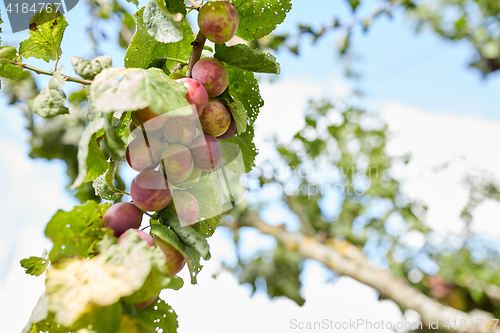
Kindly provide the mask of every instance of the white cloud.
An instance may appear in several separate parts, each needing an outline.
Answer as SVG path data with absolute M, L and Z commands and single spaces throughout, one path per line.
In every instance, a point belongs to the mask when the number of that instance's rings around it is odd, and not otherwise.
M 411 153 L 410 164 L 395 167 L 395 174 L 403 180 L 404 190 L 411 198 L 421 200 L 429 206 L 426 218 L 427 224 L 436 230 L 460 232 L 465 224 L 459 216 L 468 200 L 469 193 L 464 182 L 467 175 L 489 174 L 496 180 L 500 179 L 500 155 L 492 151 L 491 146 L 500 141 L 500 123 L 483 120 L 471 117 L 456 116 L 448 114 L 431 114 L 393 103 L 383 103 L 380 107 L 392 133 L 387 152 L 393 156 Z M 500 214 L 500 205 L 484 202 L 474 215 L 474 223 L 482 230 L 488 230 L 488 234 L 500 234 L 500 225 L 491 218 Z
M 291 140 L 296 132 L 300 130 L 305 123 L 303 115 L 308 104 L 308 100 L 313 97 L 332 96 L 342 95 L 347 91 L 348 87 L 339 80 L 333 79 L 327 82 L 320 82 L 306 78 L 302 80 L 289 80 L 272 83 L 265 82 L 260 85 L 260 92 L 265 103 L 259 114 L 255 126 L 255 142 L 260 151 L 256 161 L 261 161 L 265 159 L 274 156 L 266 140 L 276 133 L 282 142 L 287 142 Z

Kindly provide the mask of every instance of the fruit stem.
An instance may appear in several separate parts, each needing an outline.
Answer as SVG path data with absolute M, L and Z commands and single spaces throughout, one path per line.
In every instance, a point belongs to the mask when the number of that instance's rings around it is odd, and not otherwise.
M 201 32 L 198 32 L 197 36 L 194 42 L 192 42 L 193 48 L 192 52 L 190 56 L 188 67 L 186 74 L 187 77 L 190 78 L 192 77 L 192 70 L 196 62 L 200 59 L 206 39 L 205 35 L 200 31 Z

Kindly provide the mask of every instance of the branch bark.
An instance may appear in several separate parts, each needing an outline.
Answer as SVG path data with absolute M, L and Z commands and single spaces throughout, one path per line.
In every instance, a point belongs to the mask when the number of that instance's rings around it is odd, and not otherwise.
M 192 77 L 192 70 L 196 62 L 200 59 L 206 39 L 205 35 L 199 31 L 195 40 L 192 44 L 193 48 L 192 52 L 190 56 L 188 67 L 186 74 L 187 77 L 190 78 Z
M 52 76 L 54 72 L 37 68 L 33 66 L 29 65 L 16 61 L 12 61 L 12 64 L 32 71 L 38 74 L 40 74 Z M 83 84 L 84 85 L 89 85 L 93 82 L 90 80 L 82 79 L 69 76 L 63 74 L 62 76 L 63 76 L 66 81 L 69 81 Z
M 198 3 L 194 0 L 188 0 L 188 3 L 192 6 L 196 8 L 201 8 L 202 6 L 202 5 Z
M 449 332 L 475 333 L 480 332 L 500 332 L 500 328 L 494 329 L 477 328 L 478 319 L 482 319 L 490 322 L 490 327 L 494 326 L 493 318 L 491 314 L 477 309 L 471 313 L 466 313 L 440 303 L 434 299 L 411 287 L 406 280 L 394 277 L 389 271 L 377 269 L 370 264 L 361 250 L 355 246 L 345 241 L 331 240 L 324 244 L 319 242 L 313 238 L 297 233 L 288 232 L 281 227 L 271 226 L 260 219 L 256 213 L 251 211 L 246 213 L 236 221 L 237 227 L 246 226 L 253 227 L 265 234 L 273 236 L 291 250 L 297 251 L 304 256 L 320 262 L 341 275 L 348 276 L 377 290 L 384 297 L 392 300 L 402 308 L 414 310 L 420 314 L 422 323 L 426 325 L 429 321 L 434 322 L 439 321 L 441 328 L 449 319 L 450 323 L 456 319 L 459 323 L 463 318 L 467 322 L 466 327 L 473 320 L 475 328 L 467 327 L 463 329 L 450 327 Z M 225 226 L 234 227 L 230 225 Z

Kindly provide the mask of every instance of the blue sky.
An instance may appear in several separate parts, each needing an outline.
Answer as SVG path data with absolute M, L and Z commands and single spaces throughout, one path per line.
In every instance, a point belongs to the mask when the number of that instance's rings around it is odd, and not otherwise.
M 384 16 L 378 18 L 366 35 L 357 28 L 354 40 L 354 50 L 361 56 L 356 65 L 362 74 L 361 82 L 351 83 L 365 91 L 366 105 L 379 100 L 391 100 L 424 109 L 430 112 L 446 110 L 451 113 L 465 115 L 475 115 L 482 118 L 499 120 L 496 95 L 500 88 L 500 74 L 492 74 L 485 80 L 478 70 L 468 68 L 467 64 L 472 56 L 472 50 L 466 42 L 451 42 L 443 40 L 427 30 L 417 34 L 414 30 L 414 22 L 406 19 L 401 11 L 396 11 L 396 15 L 391 19 Z M 330 33 L 313 45 L 309 43 L 310 38 L 305 37 L 300 49 L 302 55 L 298 57 L 284 49 L 277 56 L 282 68 L 281 80 L 297 78 L 311 78 L 320 82 L 332 78 L 343 81 L 340 62 L 334 50 L 336 40 L 339 35 Z M 342 17 L 344 22 L 349 22 L 350 10 L 344 1 L 316 1 L 295 1 L 284 23 L 277 28 L 276 33 L 284 33 L 295 31 L 298 24 L 307 24 L 317 29 L 324 25 L 331 25 L 334 16 Z M 87 10 L 85 2 L 80 4 L 66 15 L 69 24 L 66 35 L 73 37 L 63 40 L 63 57 L 61 62 L 65 67 L 67 73 L 73 72 L 68 57 L 75 55 L 88 58 L 92 56 L 89 40 L 83 30 L 88 23 L 80 18 Z M 122 66 L 124 50 L 116 47 L 116 43 L 102 43 L 101 50 L 113 56 L 114 66 Z M 377 1 L 369 1 L 358 8 L 357 17 L 366 17 L 380 6 Z M 27 37 L 27 32 L 8 34 L 3 37 L 5 43 L 22 40 Z M 108 24 L 106 29 L 109 33 L 111 40 L 115 39 L 114 24 Z M 28 62 L 48 69 L 48 64 L 30 59 Z M 136 6 L 125 4 L 132 12 Z M 139 5 L 146 4 L 144 0 Z
M 340 62 L 334 49 L 337 35 L 329 34 L 311 46 L 305 38 L 299 57 L 285 50 L 276 54 L 283 70 L 277 84 L 263 84 L 261 92 L 269 107 L 262 110 L 261 119 L 273 119 L 269 113 L 274 113 L 277 121 L 287 117 L 287 112 L 300 113 L 309 98 L 339 94 L 353 86 L 361 88 L 365 94 L 362 102 L 369 110 L 382 111 L 386 102 L 420 110 L 430 115 L 450 115 L 469 116 L 490 121 L 500 121 L 498 109 L 498 92 L 500 88 L 500 74 L 493 74 L 485 80 L 477 70 L 466 68 L 473 51 L 464 43 L 445 42 L 426 30 L 418 35 L 414 33 L 413 24 L 399 13 L 391 20 L 380 17 L 367 34 L 357 33 L 354 38 L 354 49 L 362 56 L 357 65 L 363 76 L 358 82 L 343 79 Z M 57 161 L 32 160 L 28 158 L 27 133 L 24 128 L 24 119 L 15 108 L 8 107 L 3 98 L 0 114 L 0 137 L 3 155 L 0 172 L 8 177 L 0 181 L 1 187 L 10 189 L 0 194 L 0 209 L 5 212 L 0 219 L 5 231 L 0 237 L 0 294 L 7 275 L 15 270 L 19 270 L 18 259 L 31 255 L 40 255 L 42 248 L 51 245 L 43 240 L 42 233 L 45 224 L 57 209 L 70 209 L 75 202 L 64 189 L 67 182 L 64 164 Z M 334 15 L 345 17 L 350 15 L 345 1 L 333 0 L 296 0 L 284 23 L 278 28 L 277 33 L 295 31 L 297 24 L 309 24 L 316 28 L 324 24 L 330 24 Z M 89 23 L 83 19 L 87 10 L 85 3 L 81 3 L 65 16 L 69 24 L 62 47 L 64 52 L 60 63 L 66 67 L 66 74 L 74 74 L 69 59 L 72 55 L 88 58 L 93 57 L 84 27 Z M 112 56 L 114 66 L 122 66 L 125 51 L 115 46 L 113 33 L 110 42 L 101 44 L 102 51 Z M 247 250 L 255 249 L 256 245 L 267 246 L 274 244 L 272 239 L 259 237 L 256 232 L 251 232 L 242 247 Z M 271 127 L 285 137 L 301 126 L 300 122 L 287 119 L 287 123 L 277 128 L 274 121 Z M 42 285 L 33 278 L 20 276 L 19 281 L 29 290 L 41 290 Z M 3 34 L 3 44 L 16 43 L 28 37 L 26 32 L 15 34 Z M 274 222 L 281 222 L 287 216 L 279 209 L 267 209 L 267 217 Z M 372 1 L 360 7 L 360 17 L 366 16 L 377 6 L 377 2 Z M 231 260 L 226 248 L 216 244 L 214 257 Z M 31 59 L 26 62 L 48 70 L 54 65 Z M 36 301 L 36 296 L 30 295 L 29 301 L 18 305 L 28 309 Z M 68 92 L 79 88 L 77 84 L 67 83 L 65 88 Z M 262 133 L 268 134 L 269 124 L 259 123 Z M 415 126 L 421 126 L 421 131 L 426 133 L 425 122 L 415 122 Z M 39 77 L 40 87 L 48 81 L 48 77 Z M 107 23 L 107 31 L 113 31 L 116 25 Z M 127 4 L 128 8 L 134 11 L 134 5 Z M 289 103 L 288 98 L 293 99 L 296 105 Z M 391 113 L 396 120 L 398 113 Z M 442 125 L 442 132 L 448 129 Z M 23 323 L 26 317 L 19 317 Z M 264 141 L 259 137 L 259 145 Z

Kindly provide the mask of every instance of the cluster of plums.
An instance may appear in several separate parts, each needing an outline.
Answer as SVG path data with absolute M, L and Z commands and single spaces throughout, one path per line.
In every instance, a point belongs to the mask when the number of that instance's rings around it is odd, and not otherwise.
M 173 275 L 182 270 L 186 263 L 184 257 L 171 245 L 138 229 L 145 211 L 159 211 L 170 205 L 180 219 L 190 225 L 195 225 L 199 216 L 199 205 L 196 197 L 189 192 L 180 190 L 199 180 L 203 172 L 210 172 L 218 169 L 221 163 L 222 150 L 218 140 L 230 139 L 236 132 L 236 124 L 228 108 L 216 98 L 226 90 L 229 82 L 228 72 L 223 63 L 214 58 L 203 58 L 196 62 L 192 70 L 192 78 L 181 78 L 177 80 L 183 83 L 187 91 L 186 99 L 193 109 L 190 115 L 155 114 L 149 107 L 132 112 L 132 120 L 129 127 L 132 138 L 126 150 L 126 158 L 130 167 L 139 173 L 132 182 L 130 192 L 133 203 L 117 203 L 111 206 L 104 215 L 104 226 L 112 229 L 119 242 L 134 232 L 151 246 L 158 246 L 165 255 L 169 274 Z M 238 16 L 233 6 L 226 0 L 206 3 L 200 10 L 198 21 L 201 31 L 207 38 L 215 43 L 224 43 L 233 37 L 238 27 Z M 134 305 L 137 309 L 146 307 L 154 302 L 155 298 Z M 132 232 L 125 232 L 132 228 Z

